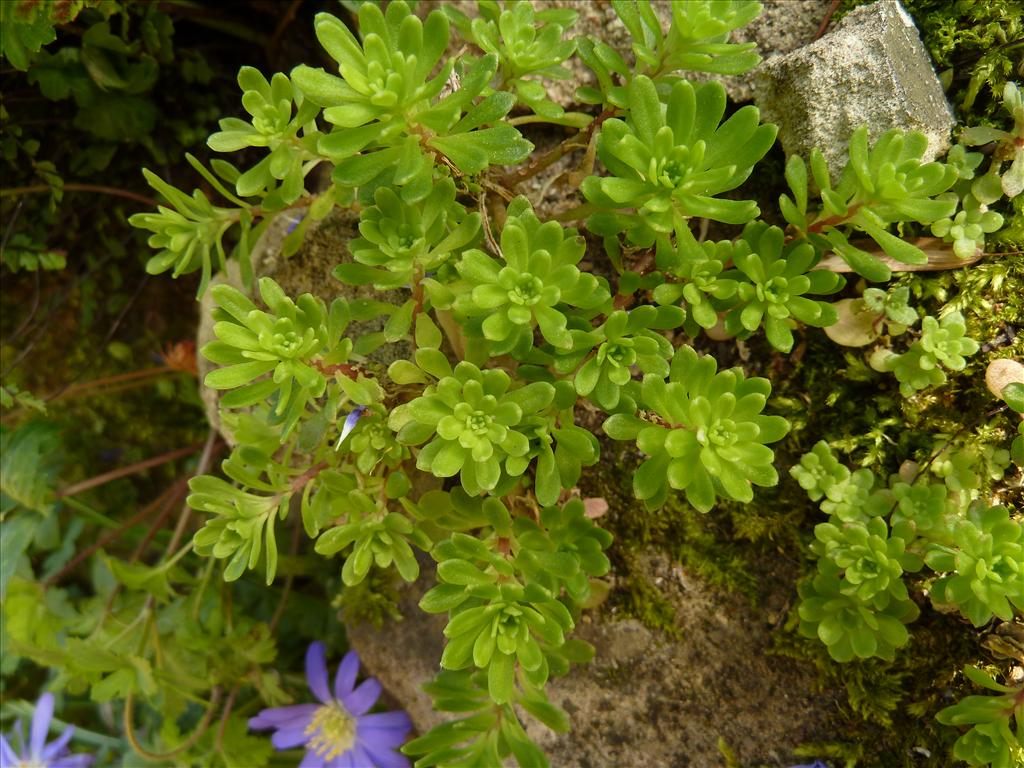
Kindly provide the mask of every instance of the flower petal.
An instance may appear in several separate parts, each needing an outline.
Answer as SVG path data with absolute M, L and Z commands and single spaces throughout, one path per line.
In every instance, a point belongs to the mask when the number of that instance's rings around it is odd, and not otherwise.
M 353 411 L 349 413 L 344 422 L 343 428 L 340 435 L 338 443 L 340 444 L 356 426 L 359 419 L 365 411 L 367 407 L 359 405 Z
M 4 765 L 16 765 L 19 761 L 19 757 L 10 746 L 2 735 L 0 735 L 0 762 Z
M 285 727 L 298 720 L 303 721 L 303 727 L 308 724 L 319 704 L 303 704 L 265 709 L 248 721 L 250 729 L 259 730 L 273 728 Z
M 50 722 L 52 718 L 54 706 L 54 696 L 48 692 L 42 695 L 38 701 L 32 719 L 30 741 L 30 754 L 33 761 L 40 762 L 45 744 Z
M 335 698 L 341 700 L 352 693 L 356 680 L 359 668 L 359 659 L 356 651 L 349 651 L 344 657 L 338 668 L 335 680 L 334 687 Z
M 368 678 L 348 695 L 342 698 L 343 703 L 350 714 L 357 717 L 366 713 L 376 702 L 380 695 L 382 688 L 381 684 L 374 678 Z
M 370 744 L 387 748 L 392 748 L 402 744 L 412 729 L 411 719 L 403 712 L 389 712 L 363 716 L 357 720 L 357 739 L 365 744 Z
M 359 743 L 357 742 L 347 754 L 350 757 L 352 768 L 377 768 L 376 764 L 371 757 Z
M 322 703 L 330 703 L 331 699 L 328 683 L 324 644 L 318 640 L 310 644 L 305 660 L 307 680 L 311 691 Z
M 96 756 L 85 754 L 75 754 L 59 758 L 54 762 L 49 763 L 49 768 L 90 768 Z
M 43 762 L 48 762 L 57 757 L 63 752 L 74 733 L 74 726 L 68 726 L 60 736 L 53 742 L 45 746 L 42 752 Z
M 300 727 L 291 726 L 277 730 L 272 736 L 271 739 L 272 744 L 279 750 L 283 750 L 305 745 L 309 740 L 309 736 L 305 733 L 305 728 Z
M 309 750 L 305 754 L 298 768 L 325 768 L 325 762 L 322 756 L 319 755 L 313 751 Z
M 374 768 L 410 768 L 411 763 L 408 758 L 389 748 L 375 744 L 363 742 L 361 745 L 371 757 Z
M 360 730 L 364 728 L 368 730 L 401 730 L 405 732 L 411 731 L 412 725 L 410 717 L 403 711 L 390 711 L 392 712 L 377 713 L 365 715 L 359 717 L 357 726 Z

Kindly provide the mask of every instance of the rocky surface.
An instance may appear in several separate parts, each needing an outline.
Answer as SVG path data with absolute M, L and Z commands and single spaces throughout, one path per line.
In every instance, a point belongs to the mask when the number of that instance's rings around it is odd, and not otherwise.
M 773 624 L 785 614 L 785 595 L 781 591 L 754 609 L 745 597 L 716 592 L 666 558 L 652 552 L 644 560 L 644 569 L 669 599 L 676 614 L 676 634 L 654 631 L 636 620 L 600 610 L 585 613 L 574 635 L 595 645 L 595 660 L 548 684 L 548 696 L 570 714 L 574 730 L 560 736 L 529 720 L 528 730 L 558 768 L 630 768 L 719 766 L 723 763 L 720 741 L 732 750 L 741 765 L 784 766 L 797 762 L 792 750 L 803 743 L 830 738 L 827 717 L 836 708 L 832 697 L 815 693 L 814 668 L 770 653 Z M 347 627 L 349 640 L 367 666 L 409 713 L 420 733 L 447 718 L 430 709 L 430 698 L 419 688 L 436 674 L 443 645 L 444 616 L 425 616 L 416 605 L 427 584 L 404 589 L 399 608 L 404 618 L 376 628 L 365 623 Z M 638 509 L 629 513 L 648 514 Z
M 836 29 L 814 42 L 785 55 L 766 60 L 757 71 L 756 100 L 764 121 L 779 125 L 779 138 L 786 153 L 807 157 L 814 146 L 822 149 L 834 177 L 845 166 L 847 139 L 860 124 L 867 124 L 871 140 L 890 128 L 921 131 L 929 138 L 928 155 L 933 159 L 948 150 L 954 118 L 928 54 L 921 41 L 913 20 L 896 0 L 883 0 L 858 8 L 842 19 Z

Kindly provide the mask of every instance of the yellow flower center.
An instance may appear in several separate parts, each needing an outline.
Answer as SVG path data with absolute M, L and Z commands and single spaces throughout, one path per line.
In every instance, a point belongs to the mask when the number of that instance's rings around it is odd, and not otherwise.
M 319 756 L 329 761 L 351 749 L 355 742 L 356 726 L 355 720 L 337 701 L 329 704 L 318 707 L 305 731 L 305 735 L 312 736 L 306 746 Z

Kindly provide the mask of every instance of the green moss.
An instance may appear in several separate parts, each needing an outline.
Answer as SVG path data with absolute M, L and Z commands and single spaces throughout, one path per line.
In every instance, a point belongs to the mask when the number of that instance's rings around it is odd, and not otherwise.
M 984 122 L 1009 128 L 1009 120 L 999 107 L 1005 81 L 1024 76 L 1018 68 L 1024 54 L 1024 2 L 1016 0 L 905 0 L 903 4 L 918 24 L 923 39 L 938 67 L 950 81 L 948 93 L 963 122 Z
M 350 587 L 343 587 L 332 602 L 332 607 L 341 611 L 347 622 L 353 625 L 368 622 L 379 630 L 387 620 L 398 621 L 403 618 L 398 607 L 399 595 L 397 580 L 393 570 L 384 571 L 372 567 L 366 578 L 358 584 Z
M 839 688 L 846 693 L 847 729 L 841 741 L 805 745 L 800 752 L 823 757 L 855 759 L 857 765 L 883 765 L 889 768 L 944 768 L 949 765 L 950 748 L 957 735 L 955 731 L 940 725 L 934 718 L 936 713 L 964 692 L 954 692 L 948 687 L 958 668 L 977 660 L 978 648 L 971 633 L 963 631 L 963 625 L 957 617 L 926 610 L 913 626 L 911 643 L 899 651 L 893 664 L 876 659 L 840 664 L 831 660 L 822 643 L 795 634 L 795 616 L 787 625 L 787 632 L 777 635 L 776 652 L 786 656 L 811 661 L 819 669 L 822 691 Z
M 763 550 L 751 542 L 758 536 L 735 537 L 725 504 L 712 514 L 703 514 L 690 507 L 681 495 L 671 497 L 666 505 L 655 512 L 648 511 L 632 495 L 632 475 L 640 462 L 630 446 L 606 441 L 602 448 L 602 455 L 610 458 L 580 480 L 584 496 L 604 498 L 609 504 L 610 514 L 600 522 L 616 537 L 610 553 L 616 585 L 607 605 L 639 620 L 646 625 L 673 635 L 677 634 L 674 608 L 666 595 L 647 575 L 652 557 L 663 556 L 712 586 L 727 591 L 739 592 L 755 599 L 758 591 L 757 562 Z

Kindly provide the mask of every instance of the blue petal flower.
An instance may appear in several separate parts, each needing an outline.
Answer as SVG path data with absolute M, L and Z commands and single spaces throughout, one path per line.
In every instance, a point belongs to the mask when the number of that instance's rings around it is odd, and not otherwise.
M 359 419 L 366 410 L 366 407 L 361 405 L 356 407 L 353 411 L 348 414 L 345 420 L 338 440 L 334 450 L 338 450 L 345 439 L 354 429 Z
M 346 697 L 351 694 L 355 686 L 359 665 L 358 655 L 353 651 L 349 651 L 343 658 L 336 675 L 334 688 L 335 698 L 342 700 Z
M 380 695 L 382 690 L 380 683 L 375 678 L 368 678 L 348 696 L 341 699 L 348 711 L 355 716 L 360 716 L 366 714 L 376 702 Z
M 10 768 L 24 764 L 29 764 L 43 768 L 88 768 L 94 759 L 91 755 L 81 754 L 71 755 L 66 747 L 74 732 L 74 726 L 68 726 L 56 740 L 47 745 L 46 740 L 54 710 L 54 696 L 50 693 L 44 693 L 37 702 L 31 722 L 27 752 L 25 752 L 25 741 L 20 722 L 16 722 L 10 738 L 24 751 L 19 755 L 4 737 L 0 735 L 0 768 Z
M 298 768 L 409 768 L 411 762 L 397 750 L 406 739 L 413 726 L 407 714 L 401 711 L 367 714 L 377 701 L 381 692 L 381 685 L 375 678 L 368 678 L 357 686 L 359 657 L 353 650 L 346 654 L 335 675 L 333 697 L 329 689 L 324 644 L 314 641 L 306 653 L 306 675 L 311 692 L 322 703 L 297 705 L 265 709 L 249 721 L 250 728 L 256 730 L 273 729 L 272 742 L 276 748 L 283 750 L 305 745 L 306 753 Z
M 311 644 L 308 649 L 305 660 L 306 675 L 310 690 L 320 701 L 326 704 L 332 699 L 328 686 L 328 680 L 324 644 L 318 641 Z

